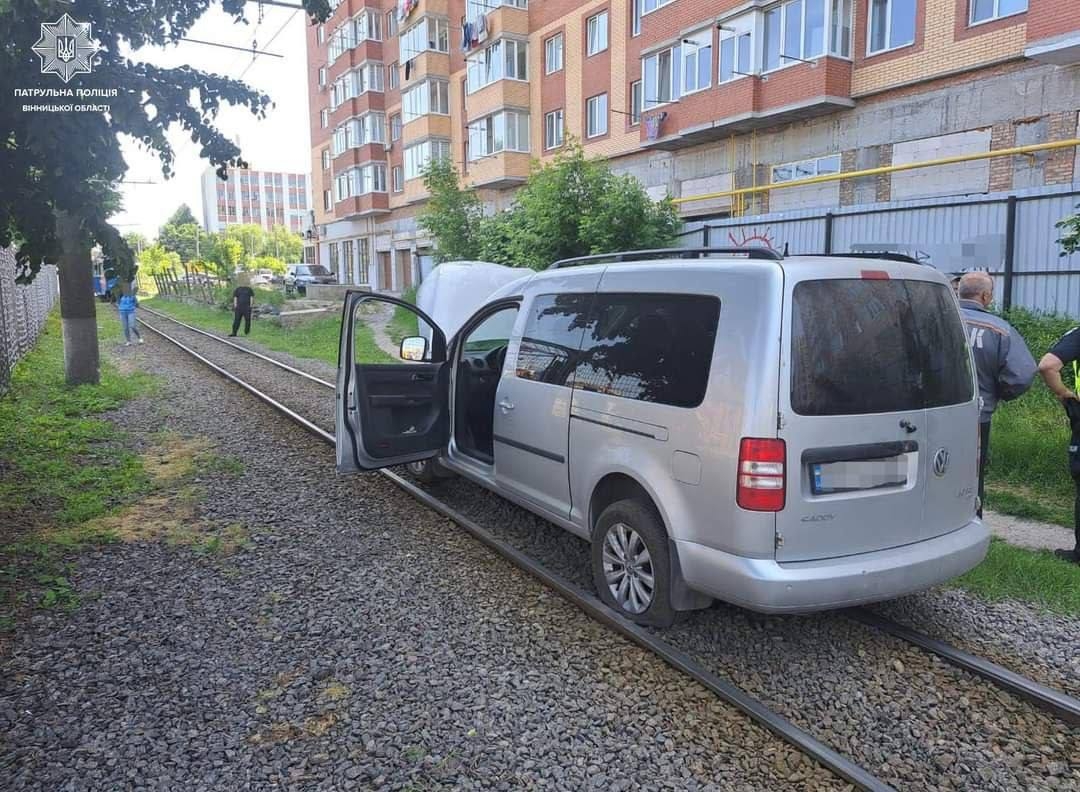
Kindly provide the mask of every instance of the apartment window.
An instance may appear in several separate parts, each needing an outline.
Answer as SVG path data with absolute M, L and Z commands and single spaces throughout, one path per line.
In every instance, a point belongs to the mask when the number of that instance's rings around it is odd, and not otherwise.
M 340 201 L 356 196 L 368 194 L 375 192 L 386 192 L 386 165 L 379 163 L 374 163 L 363 166 L 350 168 L 335 177 L 335 191 L 336 199 Z
M 367 40 L 381 40 L 381 25 L 382 13 L 369 10 L 365 10 L 339 27 L 330 37 L 328 55 L 331 62 L 345 52 L 357 46 Z
M 357 284 L 369 284 L 369 272 L 371 260 L 370 251 L 370 243 L 368 238 L 359 238 L 355 242 L 357 253 L 357 258 L 359 267 Z
M 366 63 L 360 67 L 344 75 L 335 82 L 331 89 L 331 108 L 335 109 L 346 101 L 369 91 L 383 92 L 384 88 L 384 71 L 381 65 L 376 63 Z
M 550 38 L 545 41 L 545 73 L 550 74 L 562 70 L 564 61 L 564 35 L 560 33 Z
M 561 109 L 549 112 L 545 116 L 544 149 L 549 150 L 562 146 L 564 141 L 564 111 Z
M 321 88 L 325 87 L 327 82 L 327 71 L 325 67 L 320 67 L 318 71 L 318 83 Z
M 720 41 L 719 66 L 719 82 L 726 82 L 751 73 L 751 34 L 747 32 L 734 35 L 727 34 Z
M 637 0 L 640 11 L 640 15 L 643 16 L 671 3 L 675 0 Z
M 342 266 L 342 271 L 345 277 L 345 281 L 351 283 L 353 278 L 353 244 L 352 240 L 346 240 L 341 243 L 342 256 L 341 254 Z
M 331 163 L 331 152 L 329 148 L 323 148 L 321 154 L 322 166 L 323 170 L 329 170 Z
M 512 39 L 505 39 L 496 42 L 479 53 L 468 59 L 467 84 L 467 93 L 472 93 L 500 79 L 527 80 L 528 46 L 526 42 Z
M 329 245 L 329 268 L 336 277 L 339 273 L 339 243 L 331 242 Z
M 830 52 L 841 57 L 850 57 L 851 53 L 852 29 L 853 12 L 852 7 L 852 0 L 832 0 L 830 30 Z
M 416 24 L 401 34 L 400 41 L 401 58 L 407 61 L 426 51 L 430 50 L 445 53 L 449 51 L 449 29 L 448 20 L 443 18 L 425 17 Z
M 333 206 L 333 199 L 331 190 L 325 190 L 323 194 L 324 200 L 324 211 L 331 211 Z
M 338 156 L 346 150 L 350 148 L 362 146 L 372 143 L 385 143 L 385 117 L 383 113 L 367 113 L 359 117 L 351 119 L 335 129 L 333 137 L 333 149 L 334 156 Z
M 682 47 L 683 62 L 682 66 L 683 80 L 682 95 L 693 93 L 708 88 L 711 84 L 712 62 L 712 30 L 708 29 L 683 40 Z
M 400 84 L 399 69 L 397 61 L 391 63 L 386 67 L 387 73 L 386 83 L 389 90 L 394 90 L 399 88 Z
M 779 183 L 799 180 L 821 175 L 839 173 L 841 166 L 840 154 L 821 157 L 772 167 L 772 183 Z
M 470 162 L 503 151 L 529 152 L 529 114 L 510 111 L 503 111 L 484 118 L 469 125 L 468 130 L 469 149 L 468 154 Z
M 631 83 L 630 88 L 630 123 L 635 126 L 639 124 L 641 120 L 642 108 L 642 81 L 638 80 Z
M 323 108 L 320 112 L 320 122 L 322 128 L 327 128 L 329 124 L 329 109 Z
M 608 12 L 605 11 L 591 17 L 587 21 L 587 55 L 591 56 L 608 49 Z
M 423 176 L 424 169 L 432 159 L 450 159 L 450 141 L 442 139 L 431 139 L 407 148 L 404 152 L 404 173 L 406 181 Z
M 385 17 L 386 21 L 385 27 L 387 36 L 392 36 L 397 34 L 399 29 L 396 8 L 395 10 L 386 11 Z
M 1028 10 L 1028 0 L 971 0 L 971 23 L 974 24 L 1025 12 Z
M 392 170 L 392 178 L 393 192 L 398 193 L 403 192 L 404 174 L 402 166 L 394 166 Z
M 431 113 L 443 115 L 449 115 L 448 90 L 448 81 L 429 79 L 404 92 L 402 96 L 402 115 L 405 124 L 420 117 Z
M 402 134 L 402 118 L 400 114 L 394 114 L 390 120 L 390 129 L 391 141 L 396 141 L 400 139 Z
M 320 45 L 325 43 L 325 29 L 324 25 L 320 24 L 317 28 L 317 40 Z
M 908 45 L 913 44 L 915 39 L 917 0 L 870 0 L 870 12 L 868 50 L 870 54 L 881 52 Z
M 680 48 L 677 46 L 651 54 L 643 59 L 643 109 L 648 109 L 678 99 L 679 73 L 680 60 L 679 55 Z
M 829 0 L 790 0 L 766 11 L 764 28 L 765 40 L 765 71 L 771 70 L 795 63 L 800 59 L 809 60 L 826 55 L 826 25 Z
M 591 138 L 608 134 L 608 95 L 604 93 L 587 100 L 587 137 Z

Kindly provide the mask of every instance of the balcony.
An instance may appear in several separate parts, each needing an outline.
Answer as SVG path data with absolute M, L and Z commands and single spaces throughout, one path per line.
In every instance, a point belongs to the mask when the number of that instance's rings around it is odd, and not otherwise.
M 399 20 L 399 30 L 405 30 L 411 25 L 422 17 L 430 15 L 451 18 L 449 0 L 420 0 L 417 5 L 405 20 Z M 398 7 L 397 2 L 394 7 Z
M 530 34 L 528 9 L 504 5 L 490 11 L 486 15 L 488 36 L 486 43 L 497 39 L 504 33 L 525 37 Z M 483 44 L 477 46 L 478 50 Z
M 450 58 L 448 54 L 429 50 L 414 56 L 411 60 L 403 57 L 400 66 L 400 90 L 404 91 L 426 78 L 430 76 L 448 78 L 450 74 Z M 409 78 L 405 79 L 405 67 L 406 61 L 409 65 Z
M 670 103 L 644 112 L 641 127 L 642 147 L 669 150 L 675 150 L 765 127 L 809 119 L 855 106 L 851 96 L 851 61 L 826 56 L 810 64 L 804 63 L 770 72 L 766 75 L 740 78 L 682 98 L 676 103 Z M 650 139 L 651 124 L 647 120 L 657 114 L 662 114 L 658 132 Z M 717 117 L 718 107 L 723 114 Z
M 531 155 L 527 153 L 505 151 L 467 163 L 465 179 L 467 185 L 476 188 L 502 189 L 522 185 L 527 179 L 530 171 Z
M 335 202 L 333 212 L 335 219 L 340 220 L 350 218 L 381 214 L 389 212 L 389 197 L 387 193 L 376 192 L 356 196 L 340 201 Z
M 371 111 L 384 112 L 386 106 L 384 93 L 375 91 L 368 91 L 358 96 L 346 100 L 330 113 L 330 128 L 335 128 L 349 118 Z
M 451 139 L 453 126 L 451 117 L 446 115 L 428 114 L 417 117 L 403 125 L 401 143 L 404 147 L 431 137 L 447 139 Z
M 1068 66 L 1080 63 L 1080 18 L 1075 11 L 1064 11 L 1068 3 L 1044 2 L 1030 3 L 1026 16 L 1026 46 L 1024 53 L 1026 57 L 1042 62 L 1060 66 Z
M 527 112 L 530 105 L 530 87 L 528 82 L 511 79 L 500 79 L 465 97 L 465 103 L 467 120 L 472 121 L 483 117 L 504 108 L 521 108 Z
M 332 83 L 345 73 L 361 65 L 366 61 L 372 61 L 381 62 L 383 58 L 382 42 L 369 39 L 342 53 L 333 63 L 328 66 L 327 82 Z
M 386 143 L 369 143 L 362 146 L 348 148 L 339 155 L 333 159 L 333 170 L 337 173 L 355 165 L 360 165 L 370 162 L 386 162 Z

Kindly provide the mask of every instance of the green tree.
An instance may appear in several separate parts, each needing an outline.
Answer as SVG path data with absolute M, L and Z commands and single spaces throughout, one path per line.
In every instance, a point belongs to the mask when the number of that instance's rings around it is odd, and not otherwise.
M 273 256 L 265 255 L 267 256 L 259 256 L 252 259 L 250 269 L 254 271 L 264 269 L 270 270 L 273 274 L 284 274 L 286 271 L 286 262 Z
M 213 263 L 219 275 L 230 280 L 236 271 L 240 269 L 245 255 L 242 243 L 236 239 L 222 236 L 216 239 L 209 261 Z
M 1080 211 L 1079 211 L 1071 215 L 1056 223 L 1056 228 L 1062 231 L 1062 236 L 1057 240 L 1062 249 L 1060 255 L 1064 257 L 1068 256 L 1080 249 Z M 1076 208 L 1080 210 L 1080 204 Z
M 272 256 L 286 262 L 298 262 L 302 259 L 303 247 L 303 241 L 299 234 L 291 231 L 286 226 L 274 225 L 266 236 L 262 253 L 266 256 Z
M 205 233 L 195 219 L 190 209 L 186 204 L 182 204 L 159 230 L 157 242 L 165 248 L 178 254 L 182 262 L 186 263 L 201 257 L 201 243 Z
M 146 237 L 142 234 L 138 232 L 128 232 L 123 235 L 124 241 L 133 252 L 137 258 L 139 253 L 150 244 Z
M 434 158 L 424 169 L 423 175 L 430 197 L 417 221 L 419 226 L 437 241 L 435 255 L 437 262 L 475 258 L 479 242 L 476 235 L 483 216 L 482 205 L 474 190 L 461 188 L 457 172 L 449 159 Z
M 135 262 L 133 251 L 107 219 L 120 209 L 117 188 L 126 171 L 117 134 L 131 137 L 157 155 L 164 176 L 171 177 L 174 154 L 165 134 L 174 125 L 200 147 L 200 153 L 224 174 L 226 166 L 245 167 L 239 148 L 219 131 L 214 122 L 223 103 L 244 107 L 263 118 L 270 100 L 239 81 L 184 66 L 164 68 L 130 56 L 144 46 L 176 44 L 211 5 L 210 0 L 82 0 L 74 5 L 38 0 L 3 0 L 0 4 L 0 159 L 0 247 L 15 243 L 20 281 L 31 281 L 44 263 L 59 263 L 66 380 L 71 383 L 98 382 L 98 350 L 89 248 L 101 244 L 107 271 L 127 280 L 134 278 Z M 24 113 L 22 100 L 15 98 L 16 89 L 54 89 L 62 86 L 52 74 L 41 74 L 40 61 L 32 49 L 41 33 L 40 23 L 56 21 L 67 11 L 79 22 L 90 23 L 100 49 L 91 73 L 75 76 L 66 88 L 120 92 L 100 101 L 109 105 L 109 113 Z M 300 0 L 309 16 L 324 21 L 330 12 L 328 0 Z M 241 23 L 246 4 L 243 0 L 222 0 L 221 7 Z
M 243 252 L 243 257 L 240 263 L 241 268 L 246 270 L 251 269 L 250 260 L 262 254 L 265 248 L 267 235 L 265 230 L 258 224 L 240 224 L 227 227 L 224 232 L 225 238 L 239 243 Z

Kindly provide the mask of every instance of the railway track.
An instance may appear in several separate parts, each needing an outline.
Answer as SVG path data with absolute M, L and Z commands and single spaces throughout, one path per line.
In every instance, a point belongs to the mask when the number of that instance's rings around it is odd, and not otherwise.
M 627 620 L 602 604 L 598 598 L 544 567 L 544 565 L 414 483 L 391 471 L 378 472 L 419 502 L 451 520 L 489 548 L 545 584 L 592 617 L 657 656 L 823 766 L 862 790 L 894 789 L 871 772 L 847 758 L 738 687 L 706 668 L 688 653 L 668 643 L 654 633 Z M 1080 700 L 1000 665 L 926 635 L 861 607 L 844 612 L 846 616 L 872 629 L 884 632 L 985 680 L 1069 724 L 1080 724 Z M 140 324 L 227 379 L 331 446 L 335 443 L 333 434 L 153 324 L 140 319 Z M 277 368 L 333 391 L 336 385 L 269 356 L 146 307 L 144 312 L 265 362 Z

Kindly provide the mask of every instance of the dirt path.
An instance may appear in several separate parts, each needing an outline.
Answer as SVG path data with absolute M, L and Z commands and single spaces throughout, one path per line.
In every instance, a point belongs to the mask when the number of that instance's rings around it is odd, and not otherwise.
M 1014 545 L 1034 549 L 1043 549 L 1072 548 L 1074 540 L 1073 532 L 1061 526 L 1037 522 L 995 512 L 988 511 L 984 512 L 984 521 L 993 534 Z
M 389 334 L 388 327 L 393 315 L 393 308 L 390 304 L 381 302 L 372 304 L 369 310 L 365 311 L 365 323 L 372 329 L 375 342 L 379 348 L 396 360 L 399 355 L 399 346 L 394 343 Z

